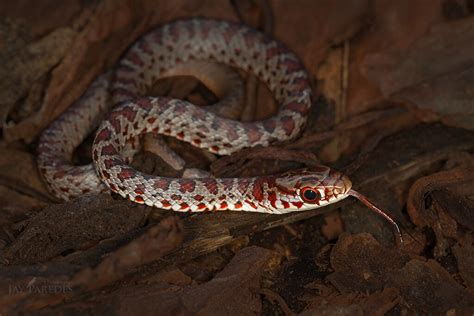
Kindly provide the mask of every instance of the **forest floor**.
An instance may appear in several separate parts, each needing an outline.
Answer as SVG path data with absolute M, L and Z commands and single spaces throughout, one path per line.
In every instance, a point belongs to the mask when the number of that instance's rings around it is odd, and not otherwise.
M 106 314 L 255 314 L 274 315 L 421 314 L 472 313 L 474 308 L 474 59 L 474 1 L 464 0 L 336 1 L 310 0 L 177 1 L 51 0 L 37 1 L 0 2 L 0 125 L 0 315 L 34 312 L 47 315 L 73 313 Z M 133 203 L 111 194 L 89 194 L 68 202 L 58 201 L 49 193 L 37 169 L 36 150 L 41 132 L 83 94 L 94 78 L 114 66 L 129 46 L 141 35 L 163 23 L 190 16 L 211 17 L 244 23 L 271 35 L 295 52 L 310 73 L 315 98 L 304 133 L 298 139 L 264 148 L 247 149 L 226 157 L 212 155 L 169 137 L 165 142 L 186 160 L 186 166 L 208 169 L 215 177 L 238 177 L 274 174 L 319 163 L 341 170 L 351 178 L 354 187 L 400 223 L 405 243 L 397 246 L 393 226 L 354 198 L 310 211 L 276 215 L 239 212 L 175 213 Z M 160 80 L 151 94 L 178 97 L 203 105 L 214 102 L 216 98 L 205 85 L 190 76 Z M 277 106 L 265 86 L 244 73 L 248 106 L 240 118 L 251 122 L 274 115 Z M 149 174 L 179 177 L 179 173 L 145 149 L 135 156 L 132 166 Z M 83 164 L 91 161 L 92 134 L 76 151 L 74 159 Z

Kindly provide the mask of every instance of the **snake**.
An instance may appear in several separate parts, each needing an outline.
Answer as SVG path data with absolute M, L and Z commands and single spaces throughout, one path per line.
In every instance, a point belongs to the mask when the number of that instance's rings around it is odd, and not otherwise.
M 351 195 L 360 199 L 361 195 L 354 191 L 350 179 L 342 173 L 326 166 L 314 166 L 278 174 L 252 177 L 216 178 L 211 176 L 200 178 L 171 178 L 146 174 L 130 167 L 126 146 L 142 134 L 152 133 L 170 136 L 218 155 L 229 155 L 244 148 L 267 146 L 296 138 L 304 129 L 312 103 L 312 90 L 308 74 L 299 58 L 283 44 L 267 35 L 252 28 L 238 23 L 204 18 L 187 18 L 162 25 L 139 38 L 126 52 L 112 71 L 98 77 L 85 94 L 42 133 L 38 148 L 38 167 L 51 192 L 60 199 L 69 200 L 86 193 L 112 191 L 134 202 L 163 209 L 184 212 L 197 212 L 226 210 L 280 214 L 313 209 L 340 201 Z M 211 61 L 235 67 L 255 76 L 266 85 L 278 105 L 277 114 L 259 121 L 244 122 L 219 116 L 208 109 L 180 99 L 146 96 L 153 84 L 172 69 L 191 61 Z M 77 166 L 72 163 L 72 155 L 75 149 L 98 125 L 92 150 L 93 164 Z M 379 213 L 393 223 L 393 219 L 377 208 Z

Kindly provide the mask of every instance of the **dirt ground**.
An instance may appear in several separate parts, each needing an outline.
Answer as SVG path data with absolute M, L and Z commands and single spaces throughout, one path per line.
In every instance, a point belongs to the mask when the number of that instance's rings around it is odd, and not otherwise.
M 151 0 L 35 1 L 0 1 L 0 314 L 100 314 L 301 315 L 428 314 L 471 315 L 474 311 L 474 0 L 294 0 L 191 0 L 161 1 Z M 393 226 L 354 198 L 311 211 L 277 215 L 228 212 L 193 214 L 175 213 L 136 204 L 111 194 L 88 194 L 68 202 L 57 201 L 48 191 L 37 169 L 36 150 L 40 133 L 81 96 L 96 76 L 114 67 L 128 47 L 143 34 L 164 23 L 191 16 L 211 17 L 243 23 L 273 36 L 295 52 L 309 72 L 315 96 L 305 131 L 297 139 L 263 148 L 246 149 L 227 157 L 215 156 L 169 137 L 165 142 L 186 160 L 186 166 L 207 169 L 216 177 L 238 177 L 274 174 L 321 162 L 349 175 L 356 189 L 400 222 L 405 244 L 397 247 Z M 214 102 L 217 96 L 193 77 L 178 77 L 157 81 L 151 94 L 178 97 L 203 105 Z M 268 90 L 251 75 L 240 73 L 245 80 L 247 105 L 240 118 L 250 122 L 274 115 L 277 106 Z M 154 154 L 144 149 L 134 157 L 133 167 L 153 175 L 181 176 Z M 92 135 L 75 151 L 74 160 L 81 164 L 91 162 Z

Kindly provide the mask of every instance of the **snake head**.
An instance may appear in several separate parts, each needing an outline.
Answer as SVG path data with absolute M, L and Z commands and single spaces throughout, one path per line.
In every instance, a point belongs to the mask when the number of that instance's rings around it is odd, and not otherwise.
M 313 209 L 337 202 L 347 197 L 352 184 L 348 177 L 337 171 L 325 166 L 314 166 L 314 167 L 292 171 L 284 174 L 277 178 L 275 182 L 280 200 L 284 205 L 289 204 L 292 211 Z

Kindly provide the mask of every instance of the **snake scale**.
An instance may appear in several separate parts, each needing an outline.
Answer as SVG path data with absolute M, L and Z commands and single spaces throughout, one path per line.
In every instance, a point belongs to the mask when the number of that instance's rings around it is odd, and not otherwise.
M 322 166 L 292 171 L 284 174 L 246 178 L 173 178 L 152 176 L 139 172 L 128 165 L 128 157 L 123 153 L 127 143 L 143 133 L 156 133 L 170 136 L 220 155 L 227 155 L 247 147 L 263 146 L 295 138 L 304 127 L 311 104 L 312 93 L 308 75 L 299 59 L 281 43 L 249 27 L 230 22 L 209 19 L 191 18 L 166 24 L 141 37 L 126 53 L 111 74 L 104 74 L 93 83 L 82 98 L 50 125 L 41 136 L 38 149 L 38 166 L 52 193 L 59 198 L 67 200 L 89 192 L 102 192 L 110 190 L 138 203 L 176 211 L 228 210 L 273 213 L 284 213 L 312 209 L 336 202 L 353 195 L 365 202 L 351 187 L 351 182 L 345 175 L 328 167 Z M 212 61 L 229 65 L 253 74 L 266 84 L 279 106 L 277 114 L 265 120 L 253 122 L 242 122 L 222 117 L 186 101 L 164 97 L 146 97 L 154 82 L 175 66 L 194 60 Z M 99 123 L 92 152 L 94 165 L 74 166 L 71 161 L 73 151 Z M 392 222 L 391 218 L 380 210 L 374 209 Z

